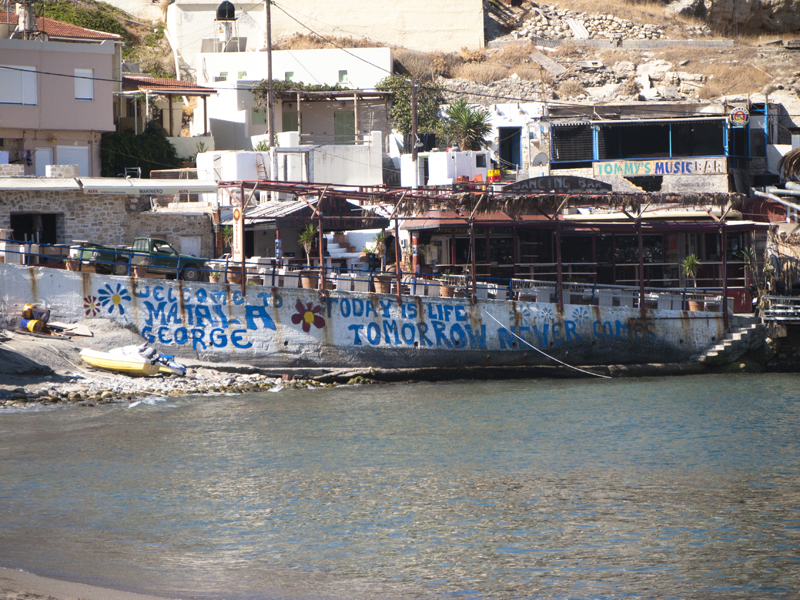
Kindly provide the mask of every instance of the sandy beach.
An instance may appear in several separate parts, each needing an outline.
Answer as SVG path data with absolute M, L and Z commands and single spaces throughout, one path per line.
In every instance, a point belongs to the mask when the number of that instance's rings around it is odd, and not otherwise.
M 157 598 L 152 596 L 108 589 L 36 576 L 22 571 L 0 568 L 0 600 L 145 600 Z

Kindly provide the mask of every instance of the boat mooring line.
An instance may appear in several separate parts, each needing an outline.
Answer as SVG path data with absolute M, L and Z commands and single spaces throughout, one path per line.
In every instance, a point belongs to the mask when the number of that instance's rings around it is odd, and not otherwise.
M 516 334 L 512 331 L 510 331 L 511 335 L 546 357 L 564 366 L 582 373 L 605 379 L 612 379 L 611 377 L 595 373 L 578 368 L 563 362 L 554 357 L 549 355 L 531 344 Z M 490 314 L 484 311 L 484 314 L 494 320 L 498 325 L 503 326 L 503 324 Z

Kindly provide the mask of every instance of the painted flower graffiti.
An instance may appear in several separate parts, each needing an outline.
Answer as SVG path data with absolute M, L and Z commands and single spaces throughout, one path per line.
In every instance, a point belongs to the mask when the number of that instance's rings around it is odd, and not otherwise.
M 298 300 L 295 307 L 297 313 L 293 314 L 291 318 L 292 322 L 297 325 L 302 323 L 302 328 L 304 332 L 309 333 L 312 324 L 319 329 L 325 327 L 325 320 L 320 314 L 323 308 L 319 305 L 312 307 L 313 303 L 304 304 L 302 301 Z
M 98 300 L 101 307 L 107 310 L 108 313 L 113 313 L 115 309 L 118 309 L 120 315 L 124 315 L 124 308 L 121 301 L 131 301 L 131 297 L 127 289 L 118 283 L 113 289 L 111 284 L 106 284 L 105 287 L 98 290 Z
M 94 317 L 99 313 L 101 308 L 97 296 L 89 295 L 84 298 L 84 308 L 86 316 Z
M 587 308 L 583 306 L 579 306 L 574 309 L 572 317 L 574 321 L 580 324 L 589 319 L 589 313 Z

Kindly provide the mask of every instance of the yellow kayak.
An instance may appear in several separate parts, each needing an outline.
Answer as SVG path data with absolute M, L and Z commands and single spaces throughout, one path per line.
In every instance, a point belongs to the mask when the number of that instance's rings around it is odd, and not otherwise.
M 150 360 L 136 354 L 114 354 L 86 348 L 81 351 L 80 354 L 84 362 L 95 368 L 137 376 L 150 376 L 158 374 L 161 368 L 156 364 L 152 364 Z

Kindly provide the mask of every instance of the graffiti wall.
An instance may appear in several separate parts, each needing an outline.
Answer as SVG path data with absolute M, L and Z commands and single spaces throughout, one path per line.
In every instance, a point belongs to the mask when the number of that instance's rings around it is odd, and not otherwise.
M 367 365 L 389 367 L 546 363 L 549 355 L 563 359 L 566 355 L 583 364 L 604 364 L 624 362 L 673 362 L 690 358 L 712 344 L 721 335 L 722 319 L 707 313 L 690 314 L 679 311 L 648 311 L 644 320 L 637 309 L 566 305 L 560 314 L 554 304 L 484 300 L 474 305 L 467 299 L 404 297 L 401 304 L 394 295 L 333 292 L 323 295 L 314 290 L 247 286 L 245 295 L 239 286 L 106 276 L 34 267 L 0 265 L 3 319 L 13 326 L 27 301 L 49 309 L 58 321 L 76 322 L 88 318 L 107 318 L 132 327 L 147 341 L 166 353 L 215 361 L 236 360 L 259 366 L 340 366 Z

